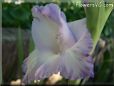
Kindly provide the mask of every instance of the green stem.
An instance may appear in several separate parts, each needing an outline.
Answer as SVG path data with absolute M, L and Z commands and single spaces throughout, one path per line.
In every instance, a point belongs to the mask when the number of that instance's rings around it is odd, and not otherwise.
M 0 10 L 0 86 L 2 83 L 3 80 L 2 80 L 2 28 L 1 28 L 2 27 L 2 10 Z M 0 3 L 0 9 L 2 9 L 2 4 Z M 0 1 L 1 2 L 1 1 Z
M 23 35 L 21 29 L 19 27 L 17 37 L 17 45 L 18 53 L 19 65 L 19 74 L 21 79 L 22 67 L 21 66 L 23 62 L 24 56 L 23 43 L 24 39 L 23 41 Z
M 2 61 L 0 57 L 0 84 L 2 84 Z
M 29 53 L 33 51 L 34 47 L 34 43 L 32 37 L 33 36 L 30 36 L 29 43 Z

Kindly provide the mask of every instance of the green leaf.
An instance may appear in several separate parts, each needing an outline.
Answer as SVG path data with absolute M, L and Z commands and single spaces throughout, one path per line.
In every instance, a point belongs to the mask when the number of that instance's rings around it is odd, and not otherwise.
M 85 11 L 87 19 L 87 26 L 91 33 L 93 40 L 93 44 L 94 44 L 92 52 L 91 50 L 91 54 L 92 54 L 100 37 L 101 34 L 107 20 L 113 8 L 113 6 L 105 7 L 105 4 L 103 0 L 94 0 L 94 2 L 91 1 L 93 0 L 87 0 L 89 1 L 85 3 L 92 4 L 89 2 L 93 2 L 91 3 L 99 6 L 94 7 L 90 6 L 91 7 L 85 7 Z M 90 78 L 86 78 L 82 83 L 83 84 Z
M 2 62 L 1 61 L 2 61 L 0 57 L 0 83 L 1 85 L 2 83 Z
M 17 44 L 18 54 L 19 64 L 19 68 L 20 76 L 21 78 L 22 67 L 21 67 L 23 62 L 24 56 L 23 43 L 24 39 L 23 41 L 23 36 L 22 31 L 19 27 L 18 29 L 17 38 Z
M 0 86 L 2 83 L 2 29 L 1 27 L 0 29 Z M 2 19 L 1 15 L 2 17 L 2 12 L 0 9 L 0 28 L 1 26 L 2 21 L 1 17 Z M 2 5 L 0 3 L 0 8 L 1 10 L 2 9 Z M 0 2 L 1 2 L 1 1 L 0 0 Z
M 85 7 L 85 11 L 87 18 L 87 25 L 91 33 L 93 40 L 94 47 L 93 48 L 92 52 L 93 52 L 98 41 L 100 37 L 101 33 L 108 18 L 113 8 L 113 6 L 109 5 L 109 7 L 105 7 L 104 1 L 102 0 L 95 0 L 94 3 L 94 4 L 99 6 L 95 7 Z M 89 1 L 91 0 L 87 0 Z
M 30 36 L 29 43 L 29 52 L 32 52 L 34 48 L 34 43 L 32 37 L 33 36 Z

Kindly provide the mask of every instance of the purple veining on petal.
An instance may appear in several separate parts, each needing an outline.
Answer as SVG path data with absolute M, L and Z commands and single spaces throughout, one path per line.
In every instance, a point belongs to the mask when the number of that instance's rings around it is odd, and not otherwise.
M 93 69 L 94 71 L 93 67 L 94 69 L 93 65 L 93 61 L 91 57 L 90 56 L 86 59 L 88 60 L 83 61 L 84 69 L 82 69 L 82 74 L 83 72 L 85 76 L 86 76 L 89 75 L 87 76 L 93 77 L 94 76 Z M 85 65 L 84 66 L 84 64 L 85 64 Z M 85 74 L 86 74 L 86 75 L 85 75 Z
M 94 62 L 91 56 L 86 57 L 88 58 L 87 61 L 88 62 L 94 64 Z
M 53 21 L 59 24 L 61 24 L 61 20 L 62 18 L 65 22 L 66 21 L 66 17 L 63 12 L 61 12 L 59 7 L 58 6 L 58 5 L 52 3 L 50 4 L 49 4 L 45 6 L 34 6 L 32 9 L 32 13 L 34 17 L 38 17 L 38 14 L 41 13 L 46 16 L 48 17 Z
M 39 79 L 37 80 L 47 78 L 50 76 L 55 73 L 55 74 L 59 72 L 57 69 L 58 67 L 58 62 L 59 64 L 58 60 L 59 62 L 58 58 L 55 58 L 58 56 L 54 56 L 54 57 L 42 65 L 36 70 L 35 75 L 35 79 Z
M 83 68 L 87 70 L 81 70 L 80 68 L 78 69 L 76 66 L 77 70 L 80 70 L 79 75 L 78 73 L 78 77 L 76 74 L 76 70 L 73 68 L 74 69 L 70 68 L 72 69 L 69 68 L 70 72 L 68 73 L 67 71 L 69 70 L 66 70 L 66 66 L 64 65 L 64 61 L 62 66 L 61 64 L 61 68 L 60 72 L 62 76 L 68 79 L 73 80 L 80 79 L 78 78 L 83 77 L 92 76 L 91 72 L 85 68 Z M 91 69 L 93 74 L 93 69 L 91 67 L 90 69 L 90 71 Z M 82 64 L 82 65 L 86 67 L 85 65 L 87 64 Z M 77 58 L 76 60 L 78 60 Z M 81 63 L 79 64 L 81 65 Z M 91 63 L 90 65 L 92 65 Z M 65 59 L 65 58 L 64 57 L 64 59 Z M 69 61 L 70 61 L 70 60 L 69 59 Z M 68 64 L 68 63 L 67 62 L 67 64 Z M 76 64 L 77 64 L 77 63 L 76 62 Z M 80 72 L 81 72 L 81 73 L 80 74 Z
M 78 52 L 79 51 L 87 57 L 89 54 L 92 48 L 93 47 L 89 47 L 89 46 L 93 46 L 92 40 L 90 40 L 91 38 L 89 32 L 86 31 L 80 38 L 77 42 L 75 46 L 74 44 L 74 48 L 77 48 Z
M 59 24 L 60 26 L 61 22 L 60 10 L 58 6 L 59 5 L 53 4 L 52 3 L 47 5 L 43 8 L 42 13 L 42 14 L 48 17 L 53 21 Z
M 64 78 L 68 79 L 69 78 L 67 69 L 66 69 L 65 65 L 61 63 L 62 65 L 61 64 L 59 69 L 60 71 L 60 75 L 64 76 Z
M 64 39 L 66 39 L 71 37 L 74 36 L 76 42 L 72 42 L 76 44 L 73 44 L 72 47 L 69 47 L 68 46 L 68 44 L 71 44 L 71 41 L 67 40 L 67 41 L 65 40 L 66 43 L 64 45 L 60 44 L 59 43 L 59 47 L 65 46 L 67 46 L 69 48 L 66 48 L 65 48 L 64 52 L 60 52 L 59 50 L 58 54 L 53 53 L 53 55 L 49 57 L 47 56 L 43 56 L 39 58 L 39 55 L 37 55 L 37 52 L 30 56 L 29 59 L 30 57 L 29 61 L 31 60 L 33 61 L 29 63 L 23 62 L 27 65 L 28 69 L 24 68 L 26 73 L 24 79 L 24 81 L 28 83 L 29 82 L 32 80 L 36 79 L 41 80 L 47 78 L 53 74 L 56 73 L 60 72 L 61 75 L 66 78 L 71 80 L 75 80 L 80 78 L 84 78 L 88 76 L 92 77 L 94 76 L 93 67 L 93 60 L 91 56 L 90 57 L 90 52 L 93 46 L 91 35 L 87 29 L 86 24 L 86 20 L 84 19 L 68 23 L 68 25 L 67 27 L 66 18 L 64 14 L 56 4 L 49 4 L 45 6 L 36 6 L 32 8 L 33 17 L 36 17 L 43 21 L 34 21 L 33 23 L 32 32 L 33 38 L 35 42 L 36 45 L 40 43 L 42 49 L 50 49 L 46 51 L 41 51 L 41 49 L 39 49 L 40 52 L 44 52 L 44 53 L 49 51 L 52 52 L 54 51 L 53 47 L 54 46 L 58 47 L 57 45 L 53 45 L 55 44 L 52 40 L 52 38 L 49 38 L 48 40 L 44 37 L 43 39 L 43 36 L 48 36 L 51 37 L 52 31 L 55 28 L 47 25 L 48 21 L 46 20 L 46 16 L 54 22 L 58 24 L 58 28 L 61 23 L 64 26 L 63 28 L 60 28 L 64 30 L 60 32 L 65 32 L 67 29 L 69 33 L 71 30 L 71 34 L 70 35 L 65 33 L 65 37 L 61 38 Z M 40 60 L 43 58 L 45 58 L 46 59 L 42 62 L 39 61 Z M 52 37 L 55 36 L 56 30 L 55 30 L 54 34 Z M 31 64 L 35 62 L 37 63 L 33 65 Z M 49 29 L 46 31 L 48 26 Z M 61 22 L 61 18 L 63 22 L 62 23 Z M 42 35 L 42 39 L 40 38 Z M 29 66 L 31 67 L 33 68 L 29 68 Z M 39 62 L 37 62 L 38 59 Z M 54 38 L 53 40 L 55 41 Z M 42 42 L 43 40 L 43 44 Z M 53 46 L 51 46 L 52 44 Z M 43 33 L 40 33 L 41 32 Z M 63 36 L 63 33 L 62 34 Z M 48 41 L 49 40 L 51 41 Z M 51 43 L 52 42 L 54 43 Z M 27 80 L 28 79 L 30 80 Z
M 39 79 L 38 80 L 42 79 L 47 78 L 54 73 L 57 73 L 57 71 L 60 72 L 61 76 L 62 74 L 63 76 L 64 77 L 71 80 L 75 80 L 80 78 L 83 77 L 83 78 L 89 76 L 93 76 L 93 66 L 90 66 L 89 68 L 89 63 L 87 66 L 88 60 L 86 64 L 86 62 L 87 61 L 82 58 L 78 57 L 74 57 L 70 58 L 71 57 L 69 53 L 65 52 L 67 53 L 65 53 L 56 59 L 54 59 L 51 61 L 52 63 L 49 62 L 48 64 L 45 64 L 38 68 L 37 73 L 36 71 L 35 79 Z M 79 66 L 75 65 L 74 66 L 73 68 L 72 66 L 73 65 L 65 62 L 64 62 L 65 60 L 69 62 L 71 61 L 74 65 L 74 63 L 75 61 L 75 64 L 82 65 L 82 67 L 85 69 L 81 70 Z M 78 73 L 78 71 L 76 70 L 80 70 L 79 74 L 77 75 L 79 76 L 75 75 L 77 71 Z M 80 59 L 79 61 L 78 58 L 83 59 L 81 60 L 84 61 L 79 63 Z M 68 67 L 68 70 L 67 68 L 67 64 L 72 65 Z M 75 68 L 75 66 L 76 66 L 78 67 Z M 48 67 L 49 69 L 49 70 L 47 69 Z M 75 54 L 74 52 L 73 54 Z M 78 55 L 77 53 L 76 55 Z M 92 65 L 91 63 L 90 65 Z M 68 59 L 70 60 L 67 60 Z

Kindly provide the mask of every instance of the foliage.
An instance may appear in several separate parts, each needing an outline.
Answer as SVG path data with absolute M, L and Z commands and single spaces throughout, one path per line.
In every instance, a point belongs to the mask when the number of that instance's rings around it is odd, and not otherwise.
M 100 46 L 99 43 L 98 43 L 94 53 L 95 63 L 95 78 L 91 79 L 90 79 L 84 84 L 99 82 L 105 82 L 114 83 L 114 68 L 113 70 L 114 62 L 114 53 L 113 55 L 114 49 L 114 9 L 113 11 L 109 17 L 107 22 L 105 20 L 104 24 L 106 22 L 106 25 L 104 27 L 103 33 L 102 30 L 101 30 L 97 33 L 101 33 L 102 32 L 101 37 L 103 39 L 106 43 L 107 44 L 103 47 Z M 20 5 L 16 5 L 13 3 L 7 4 L 9 3 L 3 3 L 2 6 L 3 6 L 2 9 L 2 26 L 6 28 L 7 27 L 19 27 L 25 29 L 30 29 L 31 27 L 32 18 L 31 11 L 32 6 L 36 4 L 36 3 L 24 3 Z M 68 20 L 68 21 L 72 21 L 78 19 L 84 18 L 86 16 L 83 8 L 81 7 L 77 7 L 72 3 L 62 3 L 58 5 L 61 7 L 61 8 L 65 13 Z M 95 16 L 89 16 L 91 17 L 88 19 L 91 19 L 95 22 L 90 22 L 90 25 L 93 25 L 97 27 L 103 29 L 103 26 L 98 27 L 96 26 L 99 26 L 95 24 L 96 20 L 95 17 L 96 16 L 96 17 L 98 16 L 98 19 L 102 19 L 98 22 L 102 22 L 104 17 L 102 16 L 101 17 L 97 15 L 101 15 L 103 11 L 101 9 L 97 10 L 100 11 L 100 14 L 96 13 L 95 8 L 93 13 Z M 19 36 L 17 45 L 19 49 L 19 54 L 20 62 L 21 64 L 23 57 L 22 48 L 22 40 L 20 32 L 18 34 Z M 30 46 L 29 51 L 32 51 L 33 47 L 33 43 L 31 37 L 30 40 Z M 64 79 L 60 82 L 65 83 L 69 81 Z M 47 3 L 38 3 L 40 5 L 44 5 Z M 98 37 L 100 37 L 100 36 L 101 35 L 97 34 Z M 91 9 L 87 10 L 90 11 Z M 93 32 L 95 35 L 94 31 Z M 98 42 L 98 39 L 97 40 Z
M 85 10 L 87 18 L 87 25 L 92 35 L 93 39 L 93 45 L 94 43 L 93 52 L 94 50 L 94 49 L 100 37 L 102 31 L 107 20 L 107 19 L 109 16 L 113 8 L 113 7 L 109 5 L 108 7 L 105 7 L 105 2 L 102 0 L 100 0 L 101 3 L 98 2 L 100 1 L 96 0 L 95 1 L 94 5 L 95 4 L 99 4 L 97 7 L 85 7 Z M 90 2 L 90 0 L 87 1 Z
M 0 85 L 2 82 L 2 64 L 1 66 L 2 62 L 2 58 L 0 56 Z
M 2 26 L 5 27 L 18 27 L 28 29 L 32 28 L 31 27 L 32 18 L 31 9 L 33 5 L 36 5 L 36 3 L 23 3 L 20 5 L 16 5 L 13 3 L 7 4 L 9 3 L 2 3 L 3 8 L 2 9 L 2 21 L 3 19 L 2 24 Z M 72 4 L 66 3 L 63 3 L 59 4 L 61 8 L 65 13 L 68 20 L 69 21 L 70 21 L 78 19 L 85 17 L 84 9 L 82 8 L 76 7 L 74 4 L 70 3 Z M 43 5 L 41 4 L 45 5 L 47 3 L 38 3 L 38 5 Z

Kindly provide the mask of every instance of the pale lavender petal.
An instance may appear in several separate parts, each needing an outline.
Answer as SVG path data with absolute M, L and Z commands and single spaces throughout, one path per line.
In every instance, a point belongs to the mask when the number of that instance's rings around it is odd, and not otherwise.
M 82 55 L 83 53 L 86 57 L 90 54 L 90 50 L 91 51 L 93 46 L 92 39 L 89 32 L 85 32 L 82 36 L 83 37 L 79 37 L 81 38 L 77 41 L 77 43 L 71 48 L 75 50 L 73 51 L 79 51 Z
M 66 49 L 72 46 L 75 42 L 75 41 L 70 30 L 69 29 L 67 24 L 65 20 L 64 21 L 65 16 L 63 12 L 60 11 L 59 7 L 55 4 L 49 4 L 47 5 L 43 8 L 44 7 L 33 7 L 32 12 L 33 10 L 33 14 L 34 14 L 38 13 L 37 14 L 38 19 L 36 18 L 35 17 L 32 23 L 32 33 L 33 39 L 37 48 L 43 51 L 45 50 L 46 51 L 51 51 L 55 53 L 58 53 L 59 48 L 63 47 L 62 51 L 63 50 Z M 60 34 L 59 36 L 58 38 L 58 34 Z M 62 17 L 63 15 L 64 17 L 64 18 Z M 37 12 L 36 10 L 37 8 Z M 57 38 L 59 39 L 56 39 Z
M 88 61 L 90 58 L 83 56 L 85 55 L 80 54 L 80 52 L 76 51 L 78 52 L 74 52 L 73 50 L 68 50 L 64 56 L 61 57 L 64 59 L 61 59 L 61 67 L 64 67 L 60 69 L 62 70 L 60 71 L 61 75 L 62 75 L 66 78 L 72 80 L 74 80 L 84 78 L 88 76 L 93 77 L 94 73 L 93 75 L 93 61 L 88 62 Z M 85 58 L 87 59 L 84 59 Z
M 59 61 L 58 56 L 60 55 L 55 55 L 49 58 L 52 58 L 49 60 L 48 58 L 47 62 L 46 62 L 37 69 L 35 73 L 35 79 L 40 80 L 47 78 L 53 74 L 57 74 L 59 72 L 57 68 L 58 68 Z
M 68 25 L 74 36 L 78 41 L 80 38 L 80 36 L 81 38 L 83 34 L 87 31 L 88 31 L 86 23 L 86 18 L 81 19 L 70 22 L 68 22 Z
M 49 21 L 39 13 L 36 15 L 40 16 L 38 18 L 40 19 L 35 18 L 33 19 L 32 26 L 32 36 L 36 47 L 41 51 L 51 51 L 55 53 L 59 52 L 58 51 L 58 46 L 56 40 L 56 38 L 58 27 L 57 27 L 52 23 Z
M 59 7 L 58 6 L 58 5 L 52 3 L 47 5 L 43 8 L 42 13 L 42 14 L 48 17 L 50 17 L 48 18 L 55 22 L 59 24 L 60 26 L 61 22 L 61 12 Z
M 22 67 L 22 71 L 24 75 L 25 75 L 25 74 L 27 70 L 27 64 L 28 58 L 24 58 L 26 59 L 23 61 Z
M 47 78 L 53 74 L 56 73 L 60 72 L 60 74 L 64 77 L 68 79 L 73 80 L 84 78 L 88 76 L 94 77 L 92 76 L 94 76 L 93 69 L 93 61 L 91 57 L 90 56 L 86 56 L 86 55 L 82 53 L 84 52 L 77 48 L 78 47 L 77 45 L 79 44 L 75 44 L 72 48 L 68 49 L 63 53 L 56 55 L 52 55 L 48 56 L 48 59 L 47 56 L 41 56 L 38 52 L 35 57 L 33 53 L 33 55 L 29 61 L 31 62 L 28 65 L 29 70 L 28 71 L 25 76 L 24 81 L 27 81 L 28 78 L 28 82 L 27 83 L 31 81 L 32 80 L 36 79 L 41 80 Z M 89 36 L 84 35 L 80 38 L 82 39 L 82 38 L 84 39 L 80 41 L 80 43 L 84 41 L 83 40 L 87 37 Z M 41 59 L 42 58 L 38 58 L 38 55 L 44 58 L 45 59 L 44 62 L 41 63 Z M 33 64 L 33 63 L 37 63 L 37 64 Z M 80 44 L 79 47 L 81 46 Z M 41 64 L 39 65 L 40 62 Z M 38 61 L 39 59 L 40 61 Z M 35 59 L 36 58 L 38 59 Z M 32 67 L 33 66 L 35 67 Z
M 27 72 L 26 73 L 24 76 L 23 81 L 25 83 L 30 83 L 30 81 L 35 80 L 35 73 L 38 68 L 48 60 L 46 59 L 50 60 L 52 58 L 49 58 L 55 55 L 51 52 L 40 52 L 39 50 L 35 49 L 25 60 L 23 64 L 24 65 L 22 66 L 27 68 L 23 70 Z
M 90 55 L 90 51 L 91 51 L 93 45 L 91 36 L 87 28 L 86 23 L 86 19 L 83 19 L 68 23 L 68 25 L 67 26 L 66 19 L 64 13 L 62 13 L 57 5 L 53 4 L 49 4 L 44 7 L 42 6 L 38 7 L 40 6 L 33 7 L 32 12 L 34 19 L 32 23 L 32 33 L 33 39 L 35 43 L 36 49 L 32 52 L 24 63 L 25 63 L 25 69 L 26 73 L 24 77 L 23 81 L 28 83 L 29 82 L 32 80 L 36 79 L 40 80 L 46 78 L 47 78 L 53 74 L 56 73 L 60 72 L 60 74 L 64 77 L 68 79 L 75 80 L 80 78 L 84 78 L 88 76 L 94 77 L 93 68 L 93 61 Z M 57 35 L 60 30 L 60 36 L 57 36 Z M 63 48 L 61 52 L 60 48 Z M 58 39 L 55 38 L 58 37 Z
M 79 32 L 84 34 L 78 34 L 79 39 L 78 37 L 77 42 L 78 43 L 75 43 L 72 47 L 68 49 L 63 53 L 61 53 L 57 60 L 53 60 L 50 62 L 41 66 L 39 70 L 38 68 L 36 75 L 37 79 L 43 79 L 50 76 L 52 74 L 56 72 L 58 72 L 55 70 L 59 70 L 57 71 L 60 72 L 61 75 L 64 75 L 62 76 L 68 79 L 75 80 L 80 78 L 84 78 L 88 76 L 92 77 L 94 76 L 93 61 L 89 54 L 92 48 L 92 39 L 89 32 L 85 26 L 84 29 L 85 27 L 85 32 L 81 32 L 81 31 Z M 50 69 L 46 69 L 47 68 L 48 68 Z M 58 60 L 59 58 L 59 62 Z M 44 71 L 46 70 L 46 72 Z M 51 65 L 53 66 L 50 66 Z
M 61 17 L 65 20 L 63 21 L 67 21 L 66 17 L 64 13 L 65 12 L 61 12 Z
M 36 5 L 36 7 L 35 5 L 32 9 L 32 15 L 33 17 L 38 19 L 39 17 L 40 19 L 41 8 L 40 7 Z
M 35 73 L 35 79 L 41 80 L 47 78 L 53 74 L 57 74 L 59 71 L 61 75 L 67 79 L 74 80 L 84 78 L 88 76 L 94 77 L 92 76 L 94 76 L 93 69 L 93 61 L 90 60 L 91 58 L 86 57 L 78 52 L 79 51 L 75 52 L 71 50 L 67 50 L 66 52 L 56 55 L 55 54 L 55 58 L 54 56 L 53 59 L 48 60 L 48 61 L 39 67 Z M 85 57 L 86 59 L 83 58 Z
M 70 29 L 74 37 L 77 41 L 76 46 L 74 47 L 79 48 L 77 49 L 86 55 L 88 55 L 88 52 L 89 54 L 92 49 L 93 45 L 93 41 L 89 31 L 88 31 L 86 23 L 86 18 L 78 20 L 68 23 Z

